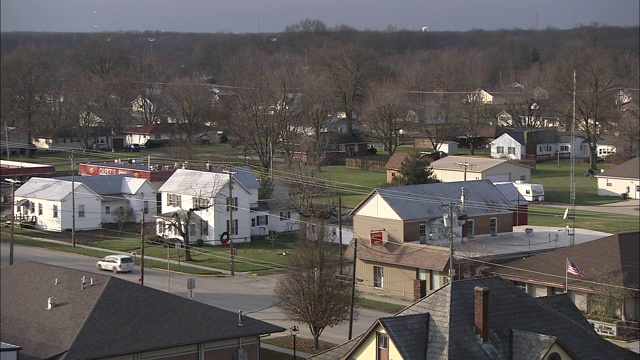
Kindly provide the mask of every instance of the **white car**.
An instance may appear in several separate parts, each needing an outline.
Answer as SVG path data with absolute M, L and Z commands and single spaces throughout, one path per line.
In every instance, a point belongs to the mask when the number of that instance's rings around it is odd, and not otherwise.
M 109 270 L 115 273 L 124 272 L 131 272 L 134 267 L 134 260 L 130 256 L 124 255 L 110 255 L 105 257 L 97 262 L 97 268 L 101 270 Z

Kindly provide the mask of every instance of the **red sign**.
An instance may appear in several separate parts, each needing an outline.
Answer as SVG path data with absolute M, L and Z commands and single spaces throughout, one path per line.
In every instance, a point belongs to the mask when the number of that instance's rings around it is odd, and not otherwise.
M 383 244 L 383 236 L 382 232 L 372 232 L 371 231 L 370 236 L 371 245 Z

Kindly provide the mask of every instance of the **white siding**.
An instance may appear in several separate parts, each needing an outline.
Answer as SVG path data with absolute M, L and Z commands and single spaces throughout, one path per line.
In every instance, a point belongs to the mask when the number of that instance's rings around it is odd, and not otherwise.
M 397 220 L 401 220 L 397 213 L 390 207 L 388 203 L 377 194 L 367 200 L 358 210 L 355 215 L 360 215 L 364 216 L 377 217 L 386 219 Z

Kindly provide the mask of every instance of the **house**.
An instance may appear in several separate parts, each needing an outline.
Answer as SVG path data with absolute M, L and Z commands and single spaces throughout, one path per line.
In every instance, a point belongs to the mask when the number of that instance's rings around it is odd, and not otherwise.
M 177 123 L 162 123 L 158 124 L 142 125 L 130 127 L 124 129 L 126 144 L 137 144 L 148 147 L 160 146 L 169 144 L 173 141 L 178 141 L 185 138 L 185 129 L 186 125 Z M 211 143 L 217 141 L 217 136 L 208 136 L 217 133 L 205 125 L 197 126 L 193 136 L 204 143 Z
M 39 178 L 35 177 L 30 179 L 15 191 L 15 215 L 22 221 L 38 229 L 59 232 L 73 229 L 73 212 L 72 203 L 76 203 L 75 230 L 91 230 L 101 228 L 102 212 L 101 206 L 103 198 L 83 183 L 50 178 Z
M 616 137 L 612 135 L 605 135 L 597 142 L 596 149 L 596 154 L 598 158 L 605 159 L 610 155 L 616 152 L 616 147 L 615 145 L 616 141 Z
M 363 291 L 414 300 L 436 289 L 448 282 L 451 236 L 456 247 L 484 234 L 495 238 L 501 233 L 510 233 L 514 227 L 511 203 L 496 186 L 488 180 L 474 181 L 441 183 L 405 186 L 375 189 L 352 210 L 354 239 L 358 245 L 357 251 L 354 244 L 347 249 L 345 256 L 350 259 L 356 250 L 356 277 L 365 280 L 357 286 Z M 443 223 L 444 216 L 451 214 L 465 221 L 453 221 L 451 231 Z M 449 202 L 456 202 L 454 208 L 448 209 Z
M 449 155 L 457 155 L 458 153 L 458 143 L 454 141 L 442 141 L 436 145 L 436 149 L 437 151 L 441 151 Z
M 74 220 L 75 224 L 75 230 L 88 230 L 99 229 L 103 223 L 112 223 L 117 222 L 117 208 L 132 209 L 134 215 L 129 221 L 140 221 L 141 213 L 152 215 L 156 213 L 156 190 L 148 181 L 132 177 L 128 175 L 109 175 L 111 176 L 87 177 L 32 178 L 16 190 L 16 214 L 23 222 L 39 229 L 53 231 L 63 231 L 72 229 Z M 75 203 L 76 211 L 75 219 L 72 212 L 72 203 Z M 144 222 L 152 222 L 153 218 L 149 215 Z
M 574 137 L 575 141 L 572 145 L 569 137 L 565 137 L 559 136 L 555 130 L 526 130 L 509 132 L 502 135 L 490 143 L 491 151 L 491 157 L 496 158 L 505 158 L 513 160 L 538 159 L 550 159 L 558 156 L 558 154 L 569 154 L 575 150 L 575 158 L 583 158 L 589 156 L 588 146 L 584 138 L 578 136 Z
M 111 150 L 117 147 L 122 138 L 113 129 L 102 126 L 90 126 L 81 131 L 75 128 L 64 128 L 44 130 L 33 136 L 33 143 L 37 149 L 54 150 L 81 150 L 85 149 L 102 150 Z
M 143 214 L 147 223 L 156 221 L 152 218 L 157 212 L 156 188 L 146 179 L 135 177 L 130 174 L 120 174 L 118 175 L 86 176 L 74 176 L 58 177 L 57 179 L 71 182 L 72 180 L 83 184 L 96 193 L 101 196 L 101 212 L 102 223 L 115 223 L 121 220 L 118 209 L 120 208 L 124 210 L 131 209 L 133 216 L 126 222 L 135 222 L 139 223 Z
M 461 181 L 470 180 L 490 180 L 494 182 L 509 182 L 518 180 L 522 180 L 526 181 L 531 179 L 531 168 L 529 166 L 505 159 L 494 159 L 485 157 L 463 156 L 447 156 L 431 162 L 431 167 L 436 178 L 443 182 Z
M 497 125 L 503 127 L 509 127 L 513 126 L 513 116 L 506 111 L 507 110 L 502 110 L 501 112 L 496 115 Z
M 289 233 L 299 230 L 299 225 L 300 217 L 298 213 L 292 209 L 292 205 L 288 199 L 277 198 L 277 199 L 258 200 L 258 206 L 251 209 L 251 236 L 260 236 L 267 235 L 271 233 Z
M 635 157 L 623 163 L 596 175 L 599 196 L 624 196 L 625 193 L 627 198 L 640 199 L 640 157 Z
M 493 95 L 482 89 L 477 89 L 476 91 L 467 95 L 467 101 L 472 102 L 481 102 L 482 104 L 489 105 L 493 103 L 494 97 Z
M 598 292 L 599 288 L 598 284 L 604 282 L 610 285 L 638 290 L 640 285 L 638 269 L 640 265 L 640 248 L 638 240 L 640 235 L 637 231 L 633 232 L 612 235 L 588 242 L 543 253 L 506 263 L 502 266 L 494 266 L 484 272 L 501 277 L 512 282 L 533 297 L 542 297 L 565 292 L 579 310 L 585 313 L 589 312 L 589 296 Z M 624 301 L 623 310 L 624 318 L 637 320 L 640 315 L 640 298 L 637 291 L 632 291 L 632 296 Z M 567 258 L 584 272 L 584 277 L 567 274 Z
M 497 277 L 455 281 L 426 296 L 392 316 L 377 319 L 363 335 L 347 345 L 343 344 L 326 352 L 334 359 L 403 359 L 407 360 L 430 359 L 589 359 L 595 360 L 616 359 L 637 359 L 637 354 L 601 338 L 565 295 L 559 295 L 542 298 L 532 298 L 507 281 Z M 322 353 L 310 358 L 316 360 L 329 360 Z
M 156 233 L 160 236 L 183 239 L 176 228 L 174 219 L 177 215 L 181 217 L 190 216 L 188 230 L 190 239 L 202 239 L 204 244 L 215 245 L 221 245 L 226 243 L 225 234 L 232 234 L 233 242 L 250 242 L 251 231 L 248 225 L 252 223 L 250 208 L 258 203 L 257 190 L 253 192 L 239 179 L 244 173 L 236 172 L 232 170 L 226 173 L 222 172 L 202 171 L 183 169 L 177 169 L 173 174 L 158 190 L 161 194 L 162 214 L 158 216 Z
M 23 262 L 2 268 L 0 276 L 2 286 L 2 296 L 0 300 L 0 341 L 22 347 L 19 353 L 21 359 L 144 359 L 260 359 L 260 340 L 262 336 L 284 331 L 284 328 L 253 318 L 112 276 L 31 262 Z
M 412 154 L 408 152 L 396 152 L 390 156 L 385 166 L 387 177 L 386 179 L 387 183 L 391 183 L 395 177 L 401 177 L 402 175 L 400 171 L 402 166 L 402 162 Z M 421 152 L 419 156 L 419 160 L 424 161 L 431 163 L 436 158 L 438 158 L 442 155 L 438 152 L 433 153 Z

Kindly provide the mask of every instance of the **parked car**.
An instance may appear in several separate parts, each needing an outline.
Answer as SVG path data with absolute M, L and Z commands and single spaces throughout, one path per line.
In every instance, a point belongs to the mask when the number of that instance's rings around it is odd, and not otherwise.
M 134 260 L 130 256 L 124 255 L 108 255 L 102 259 L 97 262 L 97 268 L 101 270 L 109 270 L 115 273 L 124 272 L 131 272 L 134 267 Z
M 125 146 L 124 149 L 125 152 L 140 152 L 140 145 L 138 144 L 129 144 Z

